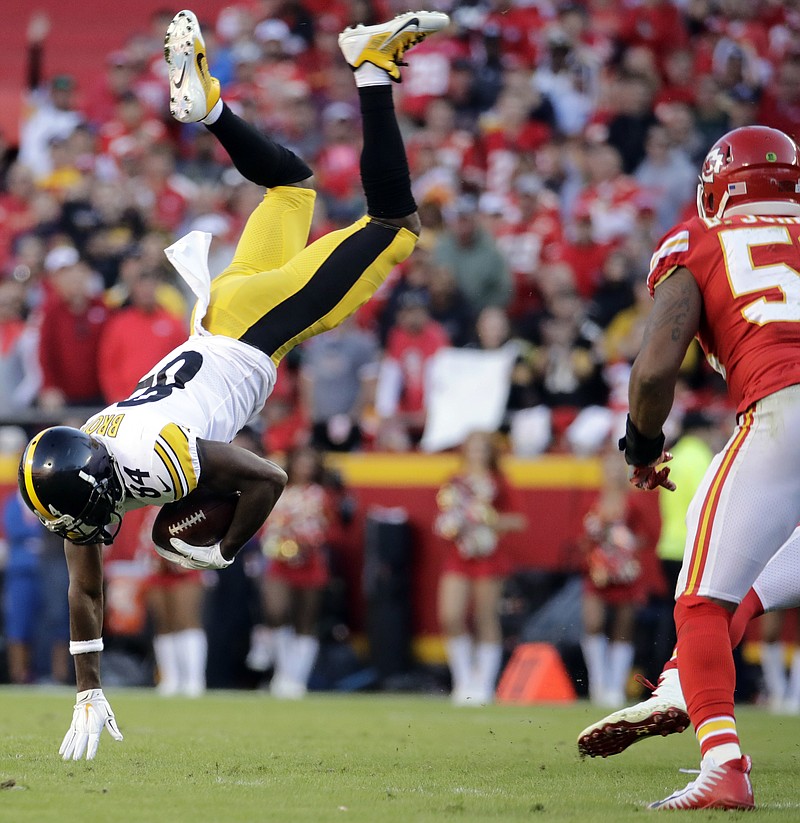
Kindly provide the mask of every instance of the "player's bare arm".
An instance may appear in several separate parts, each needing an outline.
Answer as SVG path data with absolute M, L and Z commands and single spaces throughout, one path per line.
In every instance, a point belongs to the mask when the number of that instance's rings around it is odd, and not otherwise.
M 656 288 L 653 307 L 646 323 L 641 349 L 632 368 L 629 389 L 630 417 L 639 432 L 650 439 L 660 434 L 673 402 L 674 390 L 680 367 L 687 350 L 699 327 L 702 300 L 699 288 L 689 269 L 680 267 Z
M 699 288 L 690 271 L 684 267 L 679 267 L 656 288 L 654 306 L 647 320 L 641 349 L 633 365 L 629 386 L 629 411 L 625 436 L 619 444 L 631 469 L 630 482 L 638 488 L 649 490 L 661 487 L 673 492 L 677 486 L 669 478 L 669 467 L 660 467 L 673 457 L 663 449 L 665 440 L 662 428 L 673 403 L 675 386 L 680 366 L 690 343 L 699 328 L 702 300 Z
M 231 524 L 220 545 L 221 554 L 227 560 L 232 560 L 241 547 L 258 531 L 272 510 L 287 483 L 287 475 L 279 466 L 240 447 L 216 441 L 198 440 L 198 449 L 202 469 L 201 484 L 213 491 L 222 494 L 236 492 L 240 495 Z
M 103 617 L 103 573 L 101 544 L 77 545 L 65 539 L 65 552 L 69 574 L 69 590 L 70 636 L 72 641 L 88 641 L 102 637 Z M 96 651 L 74 656 L 77 691 L 100 688 L 100 652 Z

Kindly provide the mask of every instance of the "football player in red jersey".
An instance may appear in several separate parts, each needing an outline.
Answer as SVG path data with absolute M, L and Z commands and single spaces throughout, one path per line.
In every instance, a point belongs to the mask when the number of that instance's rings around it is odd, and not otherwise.
M 669 478 L 662 426 L 671 407 L 678 368 L 693 337 L 697 337 L 709 360 L 725 378 L 737 413 L 737 426 L 727 445 L 714 459 L 689 508 L 687 545 L 676 594 L 677 659 L 688 713 L 703 755 L 698 778 L 652 807 L 662 809 L 717 808 L 753 808 L 754 802 L 749 776 L 750 758 L 741 754 L 734 715 L 735 672 L 731 648 L 731 621 L 739 604 L 752 614 L 762 604 L 750 588 L 780 563 L 781 551 L 800 520 L 800 444 L 795 434 L 800 423 L 800 149 L 790 137 L 770 127 L 750 126 L 732 131 L 715 143 L 703 163 L 698 190 L 698 215 L 670 231 L 653 254 L 648 282 L 654 299 L 641 350 L 633 366 L 629 389 L 630 411 L 625 438 L 621 441 L 633 484 L 642 489 L 675 488 Z

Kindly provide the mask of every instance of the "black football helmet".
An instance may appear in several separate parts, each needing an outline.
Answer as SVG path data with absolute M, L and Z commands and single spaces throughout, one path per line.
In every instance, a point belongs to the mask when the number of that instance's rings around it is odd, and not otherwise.
M 114 459 L 102 443 L 79 429 L 63 426 L 57 426 L 42 431 L 31 440 L 23 453 L 18 472 L 18 482 L 21 494 L 26 504 L 37 516 L 47 529 L 77 544 L 101 543 L 110 544 L 116 535 L 122 518 L 116 509 L 125 492 L 115 469 Z M 113 533 L 106 530 L 106 526 L 117 521 Z

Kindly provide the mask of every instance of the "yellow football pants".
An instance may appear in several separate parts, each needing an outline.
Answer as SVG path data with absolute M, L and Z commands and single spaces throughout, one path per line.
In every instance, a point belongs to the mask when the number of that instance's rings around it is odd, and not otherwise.
M 373 295 L 393 268 L 411 254 L 418 238 L 413 232 L 376 223 L 366 216 L 344 229 L 332 232 L 306 246 L 316 194 L 312 189 L 286 186 L 270 189 L 248 220 L 230 266 L 212 282 L 210 304 L 202 325 L 210 332 L 240 339 L 264 351 L 277 364 L 294 346 L 315 335 L 333 328 L 353 313 Z

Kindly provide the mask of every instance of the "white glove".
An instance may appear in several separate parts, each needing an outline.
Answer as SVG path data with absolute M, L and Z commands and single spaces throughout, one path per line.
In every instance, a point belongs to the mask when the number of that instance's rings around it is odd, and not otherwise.
M 163 550 L 156 546 L 157 552 L 163 557 L 185 568 L 198 570 L 215 569 L 224 569 L 232 564 L 234 560 L 226 560 L 221 554 L 219 541 L 210 547 L 200 547 L 191 545 L 178 538 L 171 538 L 170 541 L 175 553 Z
M 101 689 L 90 689 L 78 693 L 71 724 L 59 749 L 59 754 L 66 760 L 80 760 L 85 752 L 87 760 L 94 759 L 98 748 L 101 732 L 105 726 L 115 740 L 122 741 L 123 736 L 119 729 L 113 712 Z

